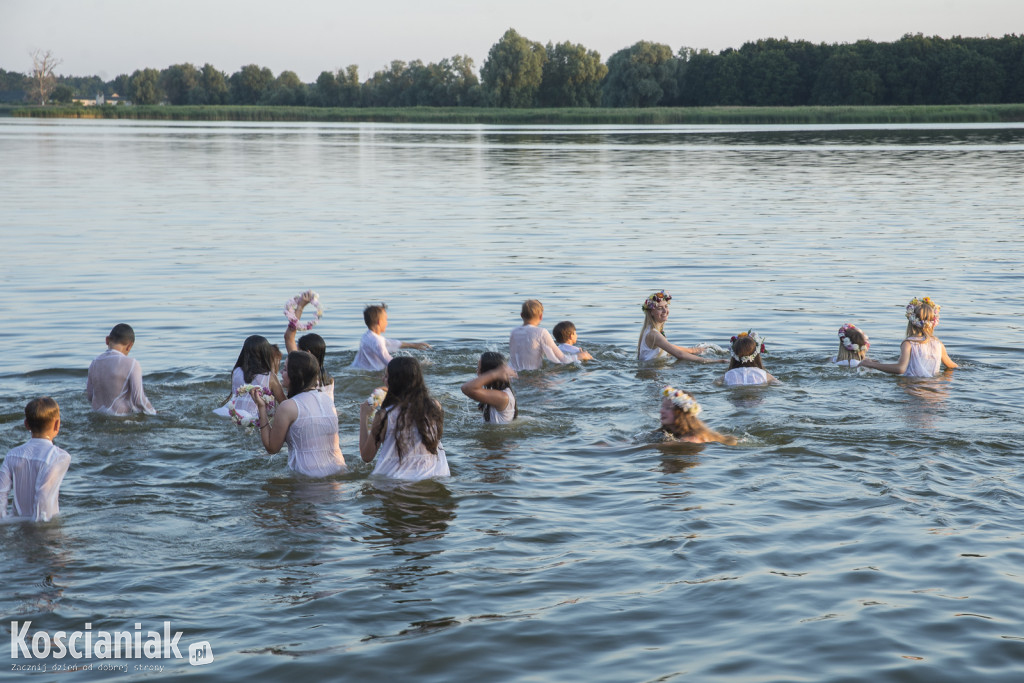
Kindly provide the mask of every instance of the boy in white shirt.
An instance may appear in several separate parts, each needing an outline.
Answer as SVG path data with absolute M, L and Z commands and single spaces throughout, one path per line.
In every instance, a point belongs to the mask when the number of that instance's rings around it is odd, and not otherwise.
M 51 443 L 60 431 L 60 413 L 58 403 L 48 396 L 31 400 L 25 407 L 25 427 L 30 431 L 32 438 L 23 445 L 9 450 L 0 469 L 0 518 L 8 518 L 8 494 L 14 489 L 14 516 L 45 522 L 59 513 L 58 498 L 60 485 L 69 467 L 71 455 Z
M 550 333 L 545 329 L 538 327 L 543 317 L 543 304 L 538 300 L 532 299 L 524 302 L 521 309 L 523 325 L 512 330 L 509 343 L 510 355 L 509 365 L 514 371 L 535 370 L 541 368 L 544 357 L 554 363 L 565 364 L 573 362 L 577 358 L 568 356 L 557 347 Z M 591 355 L 581 350 L 579 360 L 590 360 Z
M 570 321 L 562 321 L 555 326 L 552 331 L 553 337 L 557 344 L 559 349 L 573 360 L 591 360 L 592 356 L 577 346 L 577 333 L 574 324 Z
M 362 336 L 357 354 L 351 366 L 358 369 L 377 371 L 384 370 L 392 358 L 391 353 L 402 348 L 429 349 L 431 345 L 424 343 L 408 343 L 393 339 L 388 339 L 383 336 L 388 324 L 387 309 L 386 304 L 368 306 L 363 310 L 364 321 L 368 329 Z
M 106 339 L 107 351 L 94 359 L 89 366 L 86 393 L 91 402 L 93 410 L 112 415 L 122 416 L 141 412 L 150 415 L 157 414 L 144 392 L 141 366 L 136 360 L 127 357 L 136 340 L 132 326 L 122 323 L 114 326 Z

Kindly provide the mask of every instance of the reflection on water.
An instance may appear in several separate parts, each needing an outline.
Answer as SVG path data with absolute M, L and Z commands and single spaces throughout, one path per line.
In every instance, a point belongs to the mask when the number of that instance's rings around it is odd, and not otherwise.
M 904 405 L 901 412 L 908 426 L 915 428 L 930 429 L 934 427 L 936 418 L 943 415 L 946 401 L 949 397 L 955 370 L 947 369 L 935 377 L 924 379 L 902 377 L 897 380 L 900 387 L 910 400 Z

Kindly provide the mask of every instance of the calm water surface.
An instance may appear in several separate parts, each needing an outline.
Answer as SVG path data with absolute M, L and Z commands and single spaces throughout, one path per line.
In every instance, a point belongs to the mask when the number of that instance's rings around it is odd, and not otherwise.
M 61 403 L 64 421 L 58 443 L 73 455 L 58 522 L 0 526 L 0 646 L 6 653 L 10 620 L 32 620 L 32 631 L 157 629 L 168 620 L 187 643 L 210 641 L 216 661 L 196 669 L 183 660 L 128 660 L 129 672 L 1 673 L 10 680 L 128 680 L 136 663 L 164 665 L 163 678 L 468 681 L 1019 681 L 1024 674 L 1024 489 L 1020 389 L 1024 182 L 1024 127 L 531 127 L 82 122 L 0 119 L 0 341 L 0 451 L 24 441 L 23 406 L 33 396 L 50 393 Z M 281 344 L 283 301 L 305 288 L 317 289 L 327 309 L 322 322 L 350 474 L 318 482 L 289 473 L 285 454 L 266 457 L 256 436 L 214 417 L 243 338 L 259 333 Z M 348 370 L 360 335 L 362 306 L 388 302 L 391 336 L 435 345 L 419 355 L 444 412 L 451 478 L 411 485 L 375 480 L 357 457 L 357 409 L 379 378 Z M 484 349 L 505 350 L 523 298 L 545 302 L 545 326 L 570 318 L 595 362 L 524 375 L 516 385 L 522 417 L 515 425 L 486 428 L 460 389 Z M 733 391 L 712 384 L 723 367 L 667 363 L 639 368 L 634 358 L 643 296 L 663 287 L 675 295 L 667 335 L 681 344 L 717 343 L 751 327 L 768 337 L 766 365 L 784 384 L 764 390 Z M 827 366 L 840 324 L 852 321 L 871 334 L 873 357 L 894 360 L 904 331 L 903 305 L 913 296 L 931 296 L 943 306 L 939 334 L 961 369 L 922 382 Z M 131 322 L 156 417 L 118 420 L 91 414 L 83 395 L 87 367 L 114 322 Z M 740 436 L 740 445 L 689 449 L 657 438 L 658 391 L 666 382 L 696 394 L 710 426 Z

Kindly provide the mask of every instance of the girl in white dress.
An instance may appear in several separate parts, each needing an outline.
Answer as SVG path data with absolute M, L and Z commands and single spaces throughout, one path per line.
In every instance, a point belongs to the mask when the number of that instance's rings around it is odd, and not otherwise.
M 696 443 L 718 442 L 733 446 L 737 443 L 737 439 L 730 435 L 723 435 L 708 428 L 697 416 L 701 411 L 701 406 L 691 395 L 667 385 L 662 391 L 662 401 L 660 415 L 663 432 L 670 436 L 677 441 Z
M 360 407 L 360 456 L 366 463 L 376 459 L 373 474 L 407 480 L 421 480 L 450 474 L 445 452 L 440 442 L 443 430 L 443 411 L 439 403 L 431 397 L 425 383 L 418 360 L 412 357 L 395 357 L 388 363 L 385 378 L 387 394 L 371 425 L 368 420 L 374 406 L 364 402 Z
M 313 355 L 304 351 L 295 351 L 288 354 L 282 374 L 282 382 L 288 390 L 288 398 L 279 404 L 272 422 L 269 418 L 266 404 L 261 393 L 254 389 L 250 392 L 258 410 L 260 439 L 269 454 L 278 453 L 285 442 L 289 445 L 288 467 L 292 470 L 311 477 L 323 477 L 343 472 L 347 469 L 339 443 L 337 414 L 333 400 L 324 392 L 318 391 L 319 377 L 319 364 Z
M 328 394 L 333 402 L 334 396 L 334 380 L 324 367 L 326 348 L 326 344 L 323 338 L 314 332 L 303 335 L 296 344 L 296 326 L 295 322 L 290 322 L 284 334 L 285 346 L 288 353 L 298 350 L 308 351 L 317 359 L 320 369 L 319 373 L 320 379 L 318 389 Z M 308 291 L 299 295 L 295 312 L 296 321 L 300 319 L 305 306 L 313 301 L 314 292 Z
M 858 366 L 865 357 L 870 345 L 867 334 L 852 324 L 846 323 L 838 330 L 839 344 L 837 355 L 830 361 L 834 364 L 853 368 Z
M 476 378 L 462 385 L 461 390 L 465 395 L 478 402 L 484 423 L 507 424 L 518 417 L 517 399 L 511 387 L 510 380 L 518 376 L 506 363 L 501 353 L 492 351 L 482 353 L 478 363 L 478 374 Z
M 238 388 L 247 384 L 270 389 L 279 405 L 285 398 L 285 392 L 277 378 L 277 368 L 280 358 L 280 350 L 275 354 L 276 347 L 270 344 L 266 338 L 258 335 L 252 335 L 245 340 L 231 375 L 231 392 L 226 403 L 212 412 L 223 417 L 230 417 L 229 409 L 233 398 L 235 402 L 235 408 L 241 418 L 248 418 L 256 415 L 256 405 L 248 395 L 236 396 Z
M 731 359 L 729 368 L 721 380 L 726 386 L 761 385 L 772 383 L 778 383 L 778 380 L 764 369 L 760 355 L 766 351 L 761 337 L 756 332 L 748 331 L 732 337 L 731 342 Z
M 905 338 L 901 345 L 901 352 L 898 361 L 894 363 L 883 363 L 867 358 L 861 361 L 860 366 L 909 377 L 931 377 L 938 373 L 942 365 L 949 369 L 958 368 L 957 364 L 950 359 L 944 345 L 933 333 L 939 321 L 940 307 L 928 297 L 919 300 L 915 297 L 907 306 L 905 314 L 908 320 Z
M 673 297 L 663 290 L 652 294 L 644 300 L 641 305 L 645 315 L 644 323 L 638 340 L 637 351 L 637 359 L 642 362 L 651 361 L 662 356 L 666 353 L 681 360 L 703 363 L 726 362 L 725 359 L 708 359 L 697 355 L 703 350 L 699 347 L 683 347 L 675 345 L 668 341 L 664 334 L 664 326 L 669 314 L 669 303 Z

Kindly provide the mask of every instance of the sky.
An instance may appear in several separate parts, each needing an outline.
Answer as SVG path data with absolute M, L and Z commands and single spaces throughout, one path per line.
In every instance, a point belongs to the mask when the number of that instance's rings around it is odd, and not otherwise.
M 319 73 L 358 64 L 362 80 L 389 65 L 392 60 L 433 62 L 459 54 L 470 56 L 479 70 L 491 46 L 511 27 L 530 40 L 542 43 L 570 41 L 600 52 L 602 59 L 641 40 L 664 43 L 676 51 L 683 46 L 716 52 L 762 38 L 804 39 L 816 43 L 847 43 L 862 39 L 888 43 L 908 33 L 943 36 L 1000 37 L 1008 33 L 1024 34 L 1024 0 L 730 0 L 589 0 L 380 0 L 357 2 L 346 0 L 176 0 L 170 3 L 147 0 L 0 0 L 0 68 L 25 73 L 31 68 L 31 51 L 49 50 L 62 61 L 56 72 L 61 75 L 113 77 L 146 67 L 161 69 L 176 63 L 211 64 L 230 75 L 248 63 L 270 68 L 277 75 L 284 70 L 295 71 L 305 83 L 314 81 Z

